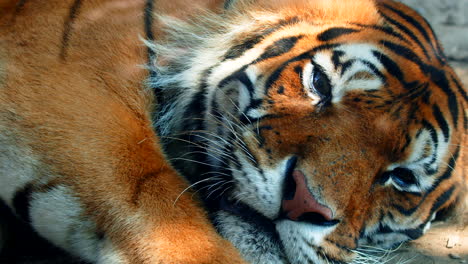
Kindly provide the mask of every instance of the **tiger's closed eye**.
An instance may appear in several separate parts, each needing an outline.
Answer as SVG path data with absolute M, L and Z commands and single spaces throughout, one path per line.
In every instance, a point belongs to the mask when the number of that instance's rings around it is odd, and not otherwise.
M 395 187 L 396 188 L 401 191 L 412 192 L 414 192 L 416 186 L 417 189 L 419 184 L 419 183 L 414 173 L 410 169 L 398 167 L 394 169 L 383 174 L 383 178 L 385 182 L 387 182 L 391 179 Z

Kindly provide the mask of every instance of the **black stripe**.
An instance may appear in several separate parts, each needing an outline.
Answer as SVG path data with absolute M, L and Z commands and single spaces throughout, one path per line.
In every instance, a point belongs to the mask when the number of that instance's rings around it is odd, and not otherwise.
M 29 209 L 31 196 L 33 191 L 33 186 L 31 183 L 27 183 L 22 189 L 17 191 L 14 196 L 12 202 L 14 211 L 21 219 L 25 221 L 30 222 L 30 213 Z
M 418 228 L 402 230 L 401 230 L 397 232 L 403 234 L 407 236 L 411 239 L 413 240 L 417 239 L 423 235 L 424 235 L 424 227 L 426 225 L 420 226 Z
M 428 130 L 430 133 L 431 138 L 434 143 L 434 148 L 437 149 L 438 145 L 438 139 L 437 132 L 433 125 L 429 122 L 426 120 L 424 118 L 421 122 L 424 128 Z
M 448 99 L 448 104 L 451 115 L 453 119 L 454 127 L 458 127 L 458 121 L 459 111 L 457 98 L 455 94 L 451 94 Z
M 455 84 L 459 92 L 462 96 L 466 103 L 467 101 L 468 103 L 468 96 L 465 89 L 464 88 L 457 78 L 453 75 L 450 76 L 452 80 Z
M 425 40 L 426 40 L 428 44 L 431 44 L 432 42 L 431 38 L 430 38 L 429 34 L 424 28 L 413 16 L 406 14 L 402 11 L 392 7 L 391 6 L 387 4 L 383 4 L 384 7 L 390 10 L 398 15 L 402 18 L 407 22 L 414 26 L 423 36 Z M 435 51 L 434 49 L 434 53 L 438 53 Z
M 223 61 L 233 59 L 240 57 L 248 50 L 253 48 L 253 47 L 264 39 L 264 36 L 260 35 L 255 35 L 255 36 L 245 39 L 243 43 L 236 45 L 235 45 L 228 50 L 224 56 L 224 57 Z
M 340 73 L 341 77 L 343 77 L 346 73 L 353 65 L 357 60 L 355 59 L 351 59 L 342 64 L 341 72 Z
M 335 70 L 342 66 L 341 57 L 345 55 L 345 52 L 337 50 L 334 50 L 333 53 L 332 57 L 332 61 L 334 65 Z
M 460 147 L 458 147 L 449 162 L 446 169 L 442 175 L 436 181 L 432 186 L 424 195 L 424 196 L 419 203 L 415 207 L 408 209 L 403 208 L 399 205 L 394 204 L 393 207 L 394 207 L 402 214 L 406 216 L 410 216 L 411 215 L 418 210 L 421 205 L 426 201 L 427 196 L 433 192 L 439 187 L 442 182 L 448 179 L 452 176 L 453 168 L 455 168 L 455 164 L 460 154 Z
M 245 71 L 247 69 L 248 65 L 246 65 L 241 68 L 235 72 L 230 75 L 229 75 L 219 82 L 218 87 L 222 89 L 222 88 L 228 84 L 233 81 L 239 81 L 244 85 L 245 85 L 250 95 L 250 97 L 253 97 L 254 93 L 254 85 L 248 77 Z
M 415 211 L 419 209 L 422 204 L 424 203 L 428 196 L 430 194 L 436 190 L 440 185 L 442 182 L 450 178 L 460 153 L 460 147 L 458 147 L 451 159 L 450 159 L 446 169 L 442 175 L 437 179 L 433 185 L 424 195 L 420 202 L 415 207 L 408 209 L 406 209 L 399 205 L 393 204 L 392 206 L 396 209 L 402 214 L 406 216 L 408 216 L 412 215 Z
M 350 23 L 353 25 L 365 28 L 368 28 L 376 30 L 388 35 L 392 37 L 394 37 L 408 44 L 410 44 L 410 43 L 404 36 L 397 32 L 392 28 L 387 26 L 388 27 L 373 25 L 367 25 L 356 23 Z
M 147 40 L 153 43 L 155 39 L 153 31 L 153 27 L 154 17 L 153 19 L 154 5 L 153 0 L 147 0 L 144 9 L 144 29 L 146 41 Z M 154 80 L 158 78 L 158 74 L 155 68 L 155 64 L 156 54 L 154 50 L 147 46 L 147 63 L 149 67 L 149 74 L 150 80 Z M 163 96 L 162 87 L 153 87 L 157 103 L 157 107 L 161 110 L 162 102 L 164 101 Z
M 455 152 L 451 158 L 450 159 L 446 169 L 442 175 L 436 181 L 433 185 L 428 192 L 429 193 L 433 192 L 442 182 L 448 179 L 452 176 L 453 170 L 455 168 L 456 162 L 459 156 L 460 152 L 460 146 L 458 146 Z
M 81 0 L 75 0 L 70 8 L 69 14 L 66 20 L 65 20 L 63 33 L 62 38 L 61 46 L 60 55 L 59 54 L 61 60 L 65 60 L 67 56 L 67 48 L 68 48 L 72 30 L 73 28 L 73 24 L 79 13 L 82 2 Z
M 268 46 L 262 54 L 255 62 L 255 63 L 260 62 L 264 60 L 282 55 L 288 52 L 294 47 L 298 40 L 302 38 L 304 36 L 292 36 L 294 37 L 283 38 L 276 41 L 272 44 Z
M 409 83 L 406 84 L 406 88 L 411 91 L 406 94 L 403 94 L 404 97 L 408 97 L 410 102 L 414 101 L 418 99 L 423 99 L 424 102 L 427 103 L 429 102 L 425 95 L 430 92 L 428 88 L 429 88 L 429 83 L 420 83 L 417 81 Z M 418 110 L 420 109 L 415 109 Z
M 268 91 L 274 83 L 278 80 L 285 68 L 289 66 L 291 63 L 299 61 L 308 58 L 310 58 L 317 52 L 324 50 L 332 49 L 338 47 L 342 45 L 342 43 L 335 43 L 331 44 L 326 44 L 316 47 L 311 50 L 307 51 L 300 55 L 289 60 L 284 63 L 279 67 L 270 75 L 265 84 L 265 94 L 268 94 Z
M 27 1 L 28 0 L 22 0 L 18 1 L 15 7 L 14 16 L 18 15 L 23 9 Z
M 421 71 L 427 75 L 431 80 L 434 83 L 445 92 L 448 97 L 448 103 L 452 118 L 454 123 L 454 127 L 457 127 L 458 121 L 459 112 L 457 100 L 457 96 L 451 88 L 448 80 L 446 75 L 444 71 L 431 65 L 426 64 L 420 60 L 418 56 L 414 52 L 407 48 L 403 46 L 387 41 L 382 40 L 381 43 L 383 46 L 392 51 L 396 54 L 409 60 L 417 64 Z
M 400 152 L 400 153 L 404 153 L 406 150 L 410 145 L 412 141 L 412 139 L 408 133 L 405 133 L 405 139 L 406 141 Z
M 423 44 L 416 36 L 412 31 L 402 24 L 386 15 L 382 12 L 379 11 L 379 14 L 386 20 L 390 23 L 392 24 L 407 35 L 421 48 L 425 55 L 428 60 L 430 60 L 430 57 L 426 49 Z
M 350 28 L 338 27 L 332 27 L 334 28 L 330 28 L 319 34 L 317 37 L 318 40 L 324 42 L 333 40 L 342 36 L 358 32 L 360 31 L 355 29 Z
M 451 198 L 456 186 L 453 185 L 450 189 L 446 191 L 436 199 L 436 200 L 432 207 L 430 212 L 430 216 L 431 216 L 437 211 Z
M 433 113 L 436 120 L 438 124 L 444 135 L 445 141 L 448 142 L 449 136 L 450 131 L 449 126 L 442 113 L 437 105 L 433 105 Z
M 16 21 L 18 15 L 22 12 L 27 1 L 28 0 L 21 0 L 16 3 L 15 9 L 11 18 L 10 21 L 7 22 L 5 26 L 9 26 L 14 24 Z M 4 25 L 0 25 L 0 27 L 2 26 Z
M 228 50 L 224 56 L 223 61 L 231 59 L 235 59 L 241 56 L 248 50 L 252 48 L 263 40 L 270 35 L 287 25 L 292 25 L 298 23 L 299 19 L 297 17 L 293 17 L 285 20 L 280 20 L 278 23 L 271 26 L 267 29 L 261 30 L 256 34 L 245 39 L 242 43 L 235 45 Z
M 405 14 L 400 10 L 398 10 L 394 8 L 387 4 L 383 4 L 384 6 L 394 12 L 400 16 L 406 21 L 411 24 L 422 34 L 424 38 L 430 46 L 432 50 L 432 51 L 436 56 L 438 60 L 442 65 L 446 65 L 446 59 L 440 46 L 440 44 L 432 28 L 425 18 L 421 17 L 425 24 L 429 29 L 429 32 L 424 28 L 422 24 L 417 21 L 413 16 Z M 436 43 L 436 47 L 434 47 L 432 40 L 430 36 L 430 34 L 433 38 L 435 43 Z
M 334 241 L 329 238 L 326 238 L 326 241 L 331 244 L 332 244 L 337 247 L 348 252 L 352 252 L 353 249 L 355 249 L 356 245 L 352 245 L 355 247 L 351 248 L 350 247 L 340 244 L 339 243 Z
M 435 34 L 433 29 L 429 23 L 424 17 L 420 16 L 421 18 L 429 29 L 434 40 L 436 47 L 431 46 L 433 50 L 436 55 L 438 60 L 442 65 L 446 65 L 447 63 L 447 59 L 444 53 L 440 43 L 438 39 L 436 34 Z
M 146 39 L 150 41 L 154 41 L 154 34 L 152 30 L 153 24 L 153 11 L 154 7 L 153 0 L 147 0 L 146 3 L 144 11 L 144 29 L 146 37 Z M 148 59 L 151 64 L 153 58 L 155 58 L 155 54 L 153 50 L 149 47 L 147 50 Z
M 385 75 L 372 63 L 370 61 L 364 60 L 360 60 L 360 62 L 361 62 L 369 68 L 384 84 L 387 83 L 387 79 Z
M 373 50 L 373 54 L 386 69 L 389 74 L 393 76 L 403 84 L 405 84 L 405 77 L 401 69 L 396 62 L 395 62 L 390 58 L 384 54 L 378 51 Z

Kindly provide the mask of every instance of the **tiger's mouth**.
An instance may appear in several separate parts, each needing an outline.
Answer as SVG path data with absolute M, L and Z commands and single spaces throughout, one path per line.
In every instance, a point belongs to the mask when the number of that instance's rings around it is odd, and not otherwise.
M 251 260 L 255 263 L 271 263 L 284 264 L 297 263 L 292 255 L 287 252 L 300 252 L 305 250 L 310 252 L 307 254 L 324 254 L 319 252 L 313 253 L 309 251 L 320 251 L 317 247 L 312 247 L 308 249 L 300 246 L 298 250 L 298 245 L 290 243 L 289 236 L 285 234 L 284 225 L 294 225 L 283 213 L 279 213 L 275 219 L 270 219 L 247 204 L 229 199 L 229 197 L 223 196 L 217 201 L 218 205 L 217 212 L 213 212 L 215 216 L 213 221 L 220 232 L 229 240 L 234 243 L 243 254 L 246 259 Z M 235 243 L 240 239 L 235 237 L 248 237 L 241 243 Z M 308 225 L 307 220 L 294 222 L 297 223 Z M 230 217 L 236 219 L 236 221 L 229 221 Z M 259 241 L 269 241 L 264 243 L 259 243 Z M 231 229 L 231 231 L 226 232 L 226 229 Z M 261 237 L 257 241 L 256 237 Z M 229 226 L 225 225 L 228 221 Z

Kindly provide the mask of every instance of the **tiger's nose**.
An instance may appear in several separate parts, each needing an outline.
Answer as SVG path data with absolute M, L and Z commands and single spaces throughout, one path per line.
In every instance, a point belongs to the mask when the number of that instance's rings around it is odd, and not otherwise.
M 319 203 L 307 187 L 306 177 L 301 171 L 294 168 L 298 159 L 294 157 L 288 161 L 287 166 L 284 193 L 282 204 L 282 214 L 287 218 L 294 221 L 302 221 L 324 226 L 329 226 L 334 225 L 339 222 L 333 219 L 333 212 L 327 207 Z

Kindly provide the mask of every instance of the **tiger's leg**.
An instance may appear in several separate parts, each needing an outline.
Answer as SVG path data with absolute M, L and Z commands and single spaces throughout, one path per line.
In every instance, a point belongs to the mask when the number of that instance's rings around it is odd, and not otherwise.
M 29 223 L 37 233 L 59 247 L 92 263 L 112 264 L 123 263 L 159 263 L 163 264 L 218 263 L 243 263 L 234 247 L 219 236 L 209 222 L 201 207 L 194 201 L 189 193 L 179 196 L 187 186 L 178 174 L 166 164 L 162 155 L 149 140 L 140 145 L 147 144 L 151 152 L 135 151 L 127 155 L 127 162 L 119 168 L 111 167 L 114 171 L 100 170 L 101 165 L 89 170 L 90 165 L 82 167 L 77 166 L 59 176 L 52 173 L 50 168 L 39 159 L 34 157 L 30 148 L 13 139 L 25 137 L 0 135 L 0 143 L 4 151 L 0 152 L 0 196 L 18 217 Z M 104 153 L 103 158 L 112 156 L 112 153 Z M 64 155 L 57 155 L 53 161 L 57 161 Z M 139 169 L 128 170 L 135 166 Z M 66 163 L 67 168 L 73 165 Z M 130 147 L 139 145 L 133 143 Z M 75 159 L 76 164 L 82 164 Z
M 217 237 L 211 228 L 203 223 L 197 223 L 199 216 L 187 202 L 186 197 L 179 201 L 185 208 L 181 209 L 171 204 L 162 205 L 168 209 L 161 214 L 164 209 L 154 207 L 152 212 L 148 212 L 145 208 L 151 201 L 141 201 L 146 204 L 132 212 L 127 210 L 126 205 L 122 203 L 122 210 L 118 212 L 109 208 L 109 215 L 93 216 L 93 212 L 88 212 L 69 186 L 59 184 L 45 191 L 39 191 L 32 194 L 30 202 L 30 220 L 33 227 L 38 233 L 60 247 L 93 263 L 220 263 L 241 263 L 240 258 L 230 252 L 234 252 L 231 246 Z M 95 221 L 99 217 L 107 218 L 107 220 L 102 219 Z M 103 220 L 104 224 L 96 223 Z

